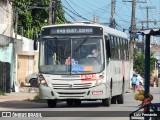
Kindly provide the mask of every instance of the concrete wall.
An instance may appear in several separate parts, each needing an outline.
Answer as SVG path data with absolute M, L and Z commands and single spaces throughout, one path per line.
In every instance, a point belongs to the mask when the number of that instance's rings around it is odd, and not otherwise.
M 11 71 L 10 72 L 10 77 L 11 89 L 13 87 L 14 75 L 14 63 L 13 48 L 13 43 L 9 43 L 8 45 L 4 46 L 0 46 L 0 61 L 5 62 L 9 62 L 11 66 L 10 67 Z
M 16 51 L 18 52 L 18 55 L 25 55 L 34 56 L 35 65 L 34 66 L 34 72 L 38 72 L 38 59 L 39 51 L 38 53 L 39 50 L 34 51 L 33 47 L 33 43 L 34 41 L 25 37 L 23 37 L 19 35 L 17 35 L 17 39 L 22 41 L 22 46 L 21 44 L 22 49 L 21 47 L 21 52 Z

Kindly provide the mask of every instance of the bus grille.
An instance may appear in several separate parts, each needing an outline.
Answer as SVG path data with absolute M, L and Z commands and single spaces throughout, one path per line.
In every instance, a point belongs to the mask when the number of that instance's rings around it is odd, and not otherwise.
M 70 93 L 66 91 L 67 92 L 57 92 L 59 95 L 59 97 L 68 97 L 72 98 L 79 97 L 85 97 L 83 96 L 87 93 L 85 92 L 76 92 Z
M 92 83 L 87 83 L 73 84 L 60 84 L 54 83 L 53 85 L 52 83 L 53 89 L 87 89 L 91 87 L 92 87 Z

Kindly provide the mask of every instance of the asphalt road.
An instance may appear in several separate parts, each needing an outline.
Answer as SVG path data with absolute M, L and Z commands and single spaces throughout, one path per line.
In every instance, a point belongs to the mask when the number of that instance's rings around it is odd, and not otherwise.
M 79 107 L 72 106 L 70 107 L 67 106 L 66 102 L 59 102 L 57 106 L 57 108 L 48 108 L 46 103 L 40 103 L 32 102 L 28 99 L 33 99 L 33 97 L 37 94 L 33 93 L 12 93 L 8 94 L 4 97 L 0 97 L 0 111 L 11 111 L 26 112 L 24 111 L 31 112 L 36 112 L 41 111 L 41 115 L 44 116 L 48 116 L 50 117 L 35 118 L 33 119 L 36 120 L 84 120 L 110 120 L 129 120 L 129 116 L 128 118 L 129 113 L 138 109 L 138 105 L 142 103 L 139 101 L 134 100 L 134 94 L 136 93 L 126 93 L 125 95 L 125 99 L 124 104 L 113 104 L 112 103 L 110 107 L 103 107 L 101 103 L 101 101 L 92 101 L 82 102 L 82 105 Z M 160 88 L 151 88 L 150 90 L 153 95 L 154 98 L 152 102 L 155 103 L 160 103 Z M 22 118 L 28 120 L 32 120 L 33 118 Z M 11 118 L 3 118 L 5 120 L 10 120 Z M 17 118 L 13 118 L 11 119 L 16 120 L 17 120 Z M 114 112 L 109 112 L 112 111 Z

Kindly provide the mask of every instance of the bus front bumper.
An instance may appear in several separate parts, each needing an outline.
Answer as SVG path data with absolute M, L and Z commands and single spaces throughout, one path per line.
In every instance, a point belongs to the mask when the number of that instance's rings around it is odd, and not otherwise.
M 92 100 L 97 100 L 104 99 L 110 97 L 110 93 L 109 84 L 100 84 L 102 85 L 91 87 L 93 88 L 83 89 L 55 89 L 41 85 L 39 87 L 39 93 L 41 98 L 44 99 L 58 99 L 62 100 L 67 99 L 74 99 L 89 100 L 90 98 L 90 100 L 94 99 Z

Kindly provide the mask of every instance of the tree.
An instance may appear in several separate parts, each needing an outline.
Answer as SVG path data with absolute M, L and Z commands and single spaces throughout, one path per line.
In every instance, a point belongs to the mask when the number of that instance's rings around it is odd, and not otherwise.
M 32 39 L 34 37 L 33 35 L 38 33 L 39 30 L 40 32 L 41 27 L 47 25 L 49 10 L 49 0 L 15 0 L 13 3 L 13 5 L 14 11 L 18 11 L 18 34 L 24 35 L 24 36 Z M 55 22 L 56 24 L 65 23 L 65 21 L 64 12 L 62 8 L 61 1 L 57 1 L 55 7 L 55 15 L 56 13 Z M 15 24 L 15 21 L 14 22 Z
M 133 67 L 134 71 L 138 72 L 143 78 L 145 73 L 144 74 L 145 69 L 144 71 L 145 62 L 144 64 L 145 60 L 144 62 L 145 57 L 143 53 L 135 51 L 134 56 L 134 63 Z M 153 53 L 151 53 L 150 56 L 150 76 L 152 76 L 155 65 L 156 60 L 157 62 L 156 58 L 153 57 Z

